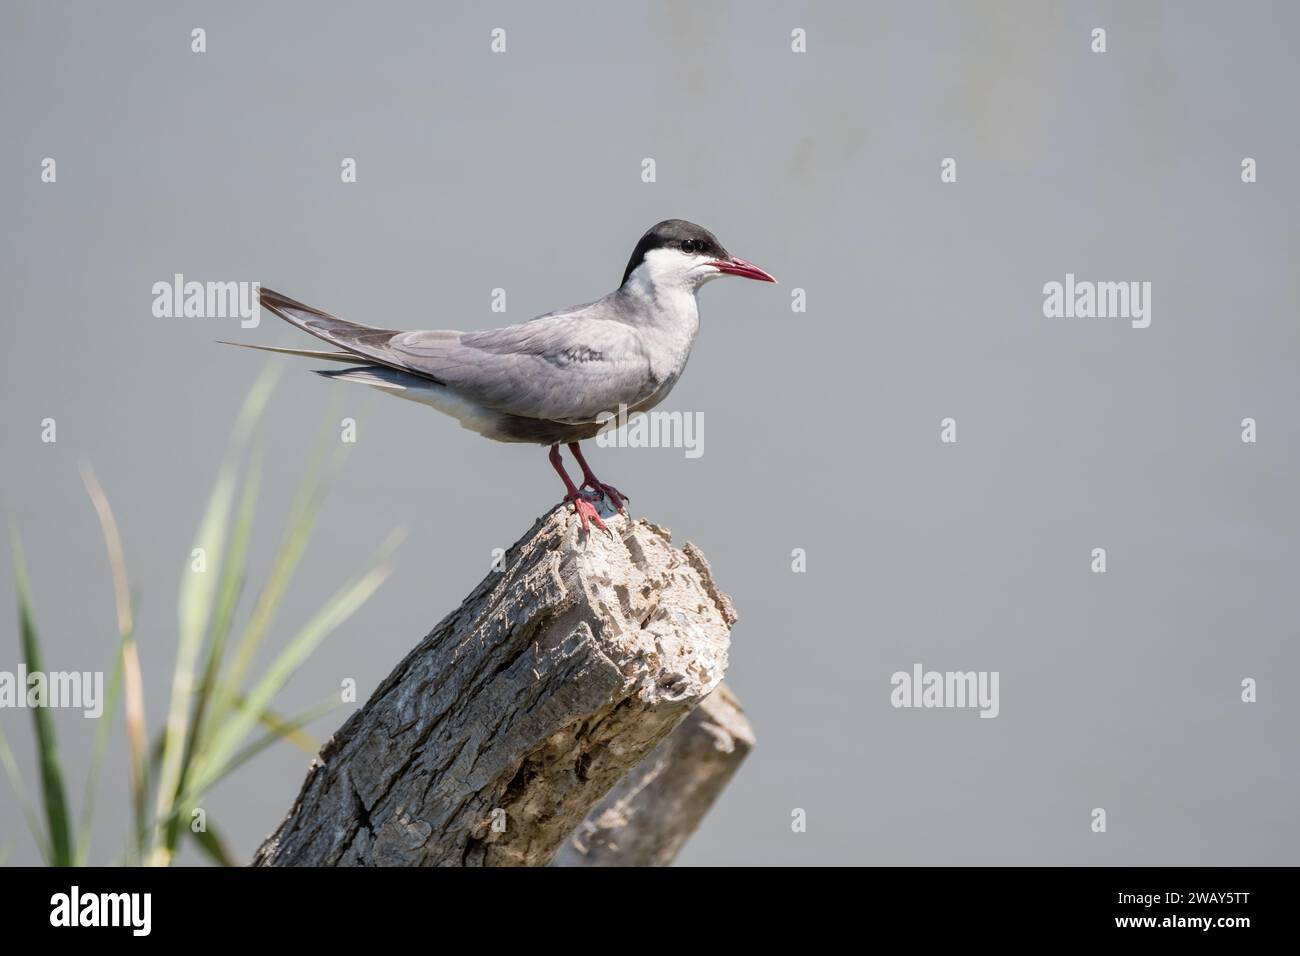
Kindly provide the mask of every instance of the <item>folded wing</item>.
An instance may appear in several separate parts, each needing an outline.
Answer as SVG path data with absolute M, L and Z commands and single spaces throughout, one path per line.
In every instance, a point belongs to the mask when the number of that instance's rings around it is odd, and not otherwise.
M 342 320 L 263 288 L 262 304 L 280 317 L 339 348 L 370 361 L 427 378 L 486 408 L 517 416 L 577 424 L 597 421 L 601 412 L 617 412 L 620 404 L 632 406 L 651 395 L 658 386 L 635 328 L 603 314 L 599 303 L 541 317 L 519 325 L 479 332 L 437 331 L 406 332 L 368 327 Z

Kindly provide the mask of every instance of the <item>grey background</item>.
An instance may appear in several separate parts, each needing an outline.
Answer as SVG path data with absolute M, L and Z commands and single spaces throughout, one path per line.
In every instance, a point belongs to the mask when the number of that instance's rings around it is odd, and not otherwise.
M 24 537 L 49 669 L 109 668 L 115 640 L 110 575 L 76 464 L 91 462 L 115 505 L 137 594 L 149 721 L 161 722 L 173 662 L 177 584 L 239 400 L 265 363 L 214 339 L 309 345 L 269 315 L 252 331 L 229 319 L 154 319 L 150 286 L 161 279 L 255 280 L 356 321 L 402 328 L 491 327 L 490 289 L 507 288 L 510 322 L 608 292 L 642 230 L 669 215 L 697 220 L 783 285 L 717 281 L 702 293 L 703 328 L 688 370 L 664 408 L 705 413 L 705 456 L 691 461 L 673 449 L 592 449 L 596 472 L 631 494 L 633 510 L 700 544 L 740 611 L 729 674 L 761 742 L 682 857 L 682 863 L 1294 864 L 1300 861 L 1296 612 L 1297 470 L 1297 8 L 1292 4 L 691 3 L 653 4 L 4 4 L 0 16 L 0 278 L 4 292 L 0 509 Z M 356 677 L 362 698 L 562 491 L 539 448 L 490 444 L 427 409 L 321 379 L 287 366 L 266 421 L 267 475 L 254 548 L 254 578 L 269 565 L 292 488 L 322 422 L 354 414 L 361 431 L 271 639 L 279 645 L 397 524 L 409 530 L 394 577 L 307 665 L 279 699 L 292 712 Z M 246 857 L 289 807 L 308 761 L 286 744 L 252 762 L 206 801 L 212 818 Z M 1001 716 L 891 709 L 889 675 L 918 661 L 928 668 L 1001 671 Z M 1069 271 L 1084 279 L 1152 281 L 1153 323 L 1042 317 L 1042 286 Z M 127 815 L 120 731 L 105 782 L 93 859 L 114 859 Z M 16 864 L 38 860 L 8 788 L 0 789 L 0 838 Z M 60 712 L 64 755 L 83 768 L 95 725 Z M 0 713 L 31 780 L 29 714 Z M 0 556 L 0 608 L 16 619 L 10 561 Z M 0 670 L 17 666 L 15 627 L 0 642 Z M 940 444 L 939 419 L 957 418 L 959 443 Z M 1109 573 L 1089 573 L 1089 551 L 1108 548 Z M 1091 27 L 1108 29 L 1109 53 L 1089 52 Z M 1259 183 L 1240 183 L 1241 157 L 1258 159 Z M 508 53 L 489 53 L 489 30 L 508 29 Z M 359 183 L 339 183 L 344 156 L 358 159 Z M 1091 834 L 1089 811 L 1107 808 L 1109 833 Z M 1239 441 L 1244 416 L 1259 420 L 1258 444 Z M 940 184 L 939 162 L 957 158 L 958 183 Z M 57 158 L 58 184 L 40 182 L 42 157 Z M 808 53 L 790 53 L 791 28 L 808 30 Z M 1259 679 L 1259 703 L 1238 700 L 1246 676 Z M 207 29 L 208 53 L 190 53 L 192 27 Z M 807 574 L 790 572 L 793 547 L 808 549 Z M 658 160 L 658 183 L 639 181 L 645 156 Z M 39 441 L 45 416 L 58 420 L 57 444 Z M 791 313 L 793 287 L 807 289 L 808 313 Z M 341 710 L 312 727 L 322 738 L 345 718 Z M 791 809 L 807 810 L 807 833 L 791 833 Z

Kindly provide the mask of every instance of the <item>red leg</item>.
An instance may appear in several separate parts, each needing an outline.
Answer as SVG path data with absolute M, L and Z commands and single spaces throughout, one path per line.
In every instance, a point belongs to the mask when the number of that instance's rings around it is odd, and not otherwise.
M 607 497 L 620 512 L 626 513 L 624 503 L 629 499 L 615 488 L 599 481 L 593 473 L 581 452 L 579 443 L 573 442 L 567 446 L 582 469 L 584 479 L 582 487 L 589 487 L 599 496 Z
M 550 446 L 549 460 L 564 483 L 566 490 L 565 502 L 573 504 L 576 513 L 579 517 L 584 531 L 589 529 L 589 520 L 593 522 L 601 529 L 612 535 L 602 521 L 593 504 L 573 484 L 564 468 L 558 444 Z

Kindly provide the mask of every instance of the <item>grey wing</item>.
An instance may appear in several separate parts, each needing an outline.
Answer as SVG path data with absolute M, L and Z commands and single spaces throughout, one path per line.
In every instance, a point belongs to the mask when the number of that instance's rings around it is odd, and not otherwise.
M 317 353 L 306 350 L 275 350 L 326 358 L 375 363 L 398 369 L 405 370 L 400 356 L 393 354 L 387 345 L 394 337 L 403 334 L 395 330 L 375 328 L 343 320 L 262 286 L 259 292 L 260 304 L 285 321 L 345 351 L 346 357 L 331 353 Z M 445 336 L 450 340 L 459 337 L 460 333 L 449 331 L 425 334 Z
M 275 314 L 303 330 L 365 360 L 418 375 L 450 388 L 461 397 L 506 414 L 570 423 L 596 422 L 601 412 L 617 413 L 620 403 L 631 407 L 651 395 L 658 386 L 636 329 L 604 314 L 601 302 L 542 316 L 523 324 L 479 332 L 437 331 L 404 332 L 369 327 L 343 320 L 262 287 L 261 302 Z
M 637 330 L 623 322 L 593 316 L 591 307 L 572 312 L 548 315 L 517 326 L 445 337 L 445 333 L 414 332 L 397 334 L 389 343 L 389 348 L 403 359 L 407 367 L 442 382 L 461 396 L 506 414 L 576 424 L 596 421 L 601 412 L 617 413 L 620 404 L 634 406 L 657 388 Z

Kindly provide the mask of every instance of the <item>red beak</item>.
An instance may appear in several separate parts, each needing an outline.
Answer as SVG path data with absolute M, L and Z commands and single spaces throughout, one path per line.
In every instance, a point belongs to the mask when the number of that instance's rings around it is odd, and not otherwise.
M 732 256 L 725 260 L 715 260 L 709 263 L 723 273 L 761 281 L 776 283 L 778 281 L 763 269 L 745 260 Z

